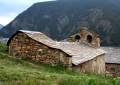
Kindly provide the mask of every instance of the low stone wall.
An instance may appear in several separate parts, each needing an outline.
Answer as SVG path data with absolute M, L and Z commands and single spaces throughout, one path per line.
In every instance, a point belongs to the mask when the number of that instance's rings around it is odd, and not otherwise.
M 106 63 L 106 71 L 113 75 L 115 77 L 119 76 L 120 78 L 120 64 L 112 64 Z
M 69 56 L 65 53 L 60 50 L 52 48 L 49 47 L 43 44 L 32 39 L 25 34 L 23 33 L 18 33 L 18 34 L 14 36 L 11 40 L 10 44 L 9 45 L 9 54 L 10 54 L 17 57 L 29 58 L 35 61 L 38 61 L 46 63 L 53 64 L 63 63 L 65 65 L 70 65 L 71 63 L 71 57 Z

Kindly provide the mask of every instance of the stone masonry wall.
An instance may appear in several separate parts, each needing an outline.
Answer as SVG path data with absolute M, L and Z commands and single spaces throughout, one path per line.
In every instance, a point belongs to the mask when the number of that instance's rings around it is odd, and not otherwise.
M 47 46 L 32 39 L 25 34 L 23 33 L 19 33 L 13 37 L 10 42 L 9 47 L 9 54 L 20 58 L 23 57 L 23 58 L 27 58 L 31 59 L 35 61 L 38 61 L 51 64 L 63 63 L 65 65 L 69 65 L 70 67 L 71 63 L 71 57 L 69 56 L 65 53 L 60 50 L 51 48 Z
M 92 47 L 96 47 L 94 48 L 100 47 L 100 42 L 101 42 L 99 37 L 98 37 L 96 33 L 86 30 L 81 30 L 81 31 L 71 36 L 67 39 L 67 41 L 72 42 L 78 42 L 87 44 Z M 91 40 L 90 40 L 86 37 L 90 36 L 91 38 Z M 76 36 L 79 36 L 79 39 L 76 39 Z M 90 42 L 89 43 L 89 41 L 90 41 Z
M 119 76 L 120 78 L 120 64 L 112 64 L 106 63 L 106 71 L 107 71 L 111 74 L 116 77 Z

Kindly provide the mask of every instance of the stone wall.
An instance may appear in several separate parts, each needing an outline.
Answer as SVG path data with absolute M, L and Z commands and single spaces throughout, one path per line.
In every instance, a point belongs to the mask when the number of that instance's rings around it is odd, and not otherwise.
M 32 39 L 25 34 L 23 33 L 19 33 L 15 35 L 11 40 L 9 46 L 9 54 L 20 58 L 22 57 L 23 58 L 27 58 L 31 59 L 35 61 L 38 61 L 46 63 L 53 64 L 63 63 L 64 65 L 68 65 L 70 66 L 72 62 L 70 61 L 72 61 L 70 56 L 69 56 L 65 53 L 60 50 L 52 48 L 49 47 L 43 44 Z
M 86 29 L 81 29 L 80 32 L 77 33 L 69 37 L 68 40 L 70 42 L 77 42 L 84 43 L 92 47 L 96 47 L 94 48 L 99 47 L 100 47 L 100 41 L 101 43 L 100 39 L 96 33 L 92 31 L 90 31 Z
M 73 69 L 75 69 L 82 72 L 87 73 L 91 73 L 100 74 L 104 74 L 105 72 L 105 65 L 104 61 L 105 63 L 104 56 L 105 55 L 100 55 L 102 56 L 99 56 L 91 60 L 81 64 L 77 66 L 73 66 Z
M 106 71 L 107 71 L 111 74 L 116 77 L 119 76 L 120 78 L 120 64 L 112 64 L 106 63 Z

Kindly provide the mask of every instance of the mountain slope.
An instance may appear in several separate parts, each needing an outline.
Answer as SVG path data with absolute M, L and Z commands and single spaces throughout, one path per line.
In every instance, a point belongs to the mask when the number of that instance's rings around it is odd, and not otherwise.
M 117 1 L 111 0 L 57 0 L 59 1 L 55 1 L 47 2 L 37 3 L 33 5 L 28 9 L 15 18 L 14 20 L 1 30 L 0 31 L 0 36 L 7 37 L 9 37 L 16 32 L 16 31 L 21 29 L 30 30 L 40 31 L 44 33 L 50 37 L 56 40 L 60 40 L 64 39 L 68 37 L 72 34 L 78 31 L 80 26 L 86 26 L 95 31 L 99 34 L 102 39 L 102 45 L 104 45 L 109 46 L 107 45 L 114 46 L 120 46 L 120 26 L 119 21 L 120 23 L 120 18 L 119 13 L 120 15 L 120 9 L 119 11 L 120 5 L 119 7 L 120 0 L 115 0 Z
M 0 29 L 4 28 L 2 27 L 4 26 L 0 24 Z

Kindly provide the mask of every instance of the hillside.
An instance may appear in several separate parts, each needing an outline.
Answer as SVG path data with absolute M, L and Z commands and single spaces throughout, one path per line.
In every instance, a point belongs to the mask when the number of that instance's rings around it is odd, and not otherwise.
M 0 29 L 4 28 L 2 27 L 4 26 L 0 24 Z
M 16 59 L 15 57 L 9 56 L 6 52 L 6 46 L 0 43 L 0 85 L 119 85 L 120 83 L 120 79 L 118 78 L 114 78 L 107 76 L 106 77 L 98 75 L 92 75 L 82 74 L 68 69 L 60 65 L 56 66 L 51 66 L 49 65 L 36 62 L 32 62 L 32 61 Z
M 10 37 L 12 35 L 18 30 L 22 29 L 27 30 L 33 30 L 42 32 L 54 39 L 57 40 L 62 40 L 66 38 L 72 34 L 78 31 L 80 26 L 86 26 L 95 31 L 99 34 L 102 39 L 102 45 L 109 46 L 120 46 L 120 23 L 119 25 L 120 19 L 120 15 L 119 17 L 120 11 L 120 0 L 115 0 L 117 1 L 111 0 L 59 0 L 55 1 L 45 2 L 40 3 L 36 3 L 22 13 L 18 15 L 15 19 L 1 30 L 0 31 L 0 36 L 6 37 Z

